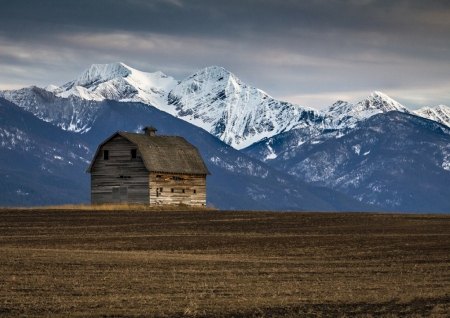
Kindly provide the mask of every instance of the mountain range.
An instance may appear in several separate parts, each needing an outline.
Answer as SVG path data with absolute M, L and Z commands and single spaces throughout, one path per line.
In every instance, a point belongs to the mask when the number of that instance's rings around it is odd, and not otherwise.
M 313 130 L 340 129 L 351 128 L 358 122 L 376 114 L 396 110 L 435 120 L 445 125 L 450 125 L 450 108 L 441 105 L 433 109 L 425 107 L 415 113 L 380 92 L 373 92 L 364 100 L 356 104 L 340 101 L 321 111 L 314 109 L 276 100 L 263 91 L 245 84 L 233 74 L 221 67 L 214 66 L 205 68 L 192 74 L 180 82 L 160 72 L 148 73 L 139 71 L 120 62 L 110 64 L 94 64 L 75 79 L 59 87 L 50 85 L 42 89 L 34 86 L 18 90 L 0 91 L 0 96 L 33 113 L 39 118 L 57 125 L 66 130 L 84 133 L 95 123 L 96 109 L 92 101 L 112 100 L 122 102 L 140 102 L 154 107 L 202 128 L 236 149 L 243 149 L 261 140 L 295 129 L 309 128 Z M 67 99 L 65 107 L 51 107 L 47 105 L 55 97 Z
M 428 199 L 434 193 L 423 189 L 433 189 L 445 198 L 450 164 L 447 147 L 450 122 L 450 108 L 442 105 L 435 108 L 425 107 L 417 111 L 412 111 L 380 92 L 374 92 L 357 104 L 340 101 L 321 111 L 276 100 L 263 91 L 245 84 L 233 74 L 220 67 L 214 66 L 199 70 L 180 82 L 160 72 L 147 73 L 136 70 L 121 63 L 92 66 L 75 79 L 59 87 L 51 85 L 41 88 L 35 86 L 11 91 L 0 91 L 1 107 L 19 118 L 24 114 L 58 131 L 69 140 L 78 140 L 70 146 L 66 143 L 53 149 L 64 149 L 83 159 L 68 165 L 80 167 L 88 162 L 97 144 L 117 130 L 135 131 L 153 122 L 161 123 L 160 129 L 168 134 L 180 134 L 192 139 L 206 160 L 208 168 L 219 169 L 213 174 L 209 201 L 223 208 L 247 208 L 330 210 L 375 210 L 417 212 L 443 212 L 444 199 L 439 206 Z M 1 151 L 7 153 L 15 150 L 8 146 L 19 134 L 4 135 Z M 54 142 L 37 136 L 27 136 L 30 141 L 36 139 L 39 143 Z M 21 127 L 13 127 L 4 121 L 5 129 L 23 131 Z M 420 184 L 410 184 L 416 175 L 421 175 Z M 86 176 L 74 179 L 80 184 L 86 184 Z M 75 201 L 86 201 L 86 197 L 78 196 Z M 85 146 L 77 146 L 81 153 L 72 150 L 75 144 Z M 68 157 L 54 154 L 52 159 Z M 31 193 L 20 188 L 15 192 Z M 223 193 L 234 200 L 224 199 Z M 410 161 L 408 168 L 400 167 Z M 5 174 L 12 167 L 4 167 Z M 34 172 L 45 173 L 45 168 Z

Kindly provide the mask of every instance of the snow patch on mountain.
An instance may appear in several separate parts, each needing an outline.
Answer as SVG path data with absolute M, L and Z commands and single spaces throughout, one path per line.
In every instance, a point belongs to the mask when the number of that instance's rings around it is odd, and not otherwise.
M 361 147 L 362 146 L 358 144 L 358 145 L 353 146 L 352 148 L 357 155 L 360 155 Z

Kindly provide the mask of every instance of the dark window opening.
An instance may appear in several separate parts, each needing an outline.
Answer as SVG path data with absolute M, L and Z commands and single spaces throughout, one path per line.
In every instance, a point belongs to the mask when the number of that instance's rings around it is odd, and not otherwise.
M 174 189 L 172 187 L 171 192 L 172 193 L 174 193 Z
M 131 177 L 132 176 L 127 176 L 121 175 L 116 178 L 125 179 L 130 179 Z
M 185 189 L 182 189 L 182 193 L 185 193 Z
M 103 156 L 104 160 L 109 160 L 109 150 L 104 150 L 103 152 Z
M 163 188 L 160 188 L 160 192 L 163 192 Z
M 193 190 L 193 193 L 196 194 L 196 190 Z
M 131 149 L 131 157 L 132 159 L 136 159 L 137 157 L 137 149 Z
M 156 175 L 156 178 L 162 178 L 162 175 Z
M 183 178 L 176 176 L 175 177 L 174 175 L 173 180 L 185 180 Z

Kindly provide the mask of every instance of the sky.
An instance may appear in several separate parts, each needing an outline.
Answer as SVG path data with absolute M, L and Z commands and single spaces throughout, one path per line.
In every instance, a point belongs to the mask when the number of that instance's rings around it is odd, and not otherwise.
M 43 87 L 52 84 L 59 86 L 73 79 L 92 64 L 122 62 L 136 69 L 149 72 L 160 71 L 179 80 L 204 67 L 215 65 L 221 66 L 233 73 L 245 83 L 263 90 L 276 99 L 319 109 L 329 106 L 338 100 L 358 102 L 374 91 L 381 91 L 411 109 L 417 109 L 424 106 L 450 105 L 450 1 L 355 0 L 217 0 L 211 1 L 189 0 L 70 0 L 0 0 L 0 89 L 14 89 L 34 85 Z

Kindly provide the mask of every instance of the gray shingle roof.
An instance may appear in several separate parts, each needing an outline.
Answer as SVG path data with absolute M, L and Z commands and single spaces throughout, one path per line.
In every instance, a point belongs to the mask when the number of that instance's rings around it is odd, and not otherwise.
M 100 144 L 92 162 L 87 172 L 90 173 L 101 146 L 118 134 L 136 145 L 140 152 L 145 165 L 149 172 L 208 175 L 210 174 L 197 148 L 188 142 L 183 137 L 163 135 L 150 136 L 146 134 L 123 132 L 118 132 Z

